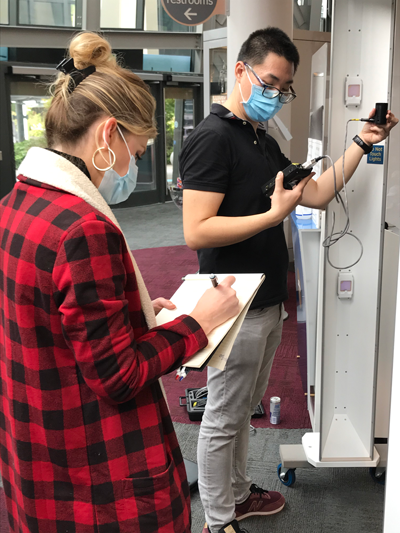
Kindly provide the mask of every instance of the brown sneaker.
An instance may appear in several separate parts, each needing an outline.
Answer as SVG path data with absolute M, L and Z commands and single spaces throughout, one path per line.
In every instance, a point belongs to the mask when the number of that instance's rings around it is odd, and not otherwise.
M 281 511 L 285 504 L 285 499 L 283 495 L 275 491 L 267 491 L 254 484 L 252 484 L 250 488 L 251 494 L 242 504 L 238 504 L 235 506 L 236 518 L 238 521 L 251 516 L 264 515 L 269 515 L 277 513 Z

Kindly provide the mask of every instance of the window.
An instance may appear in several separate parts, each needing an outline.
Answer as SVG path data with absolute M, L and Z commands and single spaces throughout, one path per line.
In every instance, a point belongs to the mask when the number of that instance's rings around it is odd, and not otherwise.
M 11 82 L 10 90 L 11 92 L 11 106 L 13 137 L 14 143 L 15 165 L 17 171 L 29 148 L 35 146 L 43 147 L 47 146 L 45 131 L 45 116 L 51 100 L 47 93 L 47 89 L 45 85 L 30 81 Z
M 126 29 L 148 31 L 179 32 L 194 32 L 198 31 L 197 27 L 191 27 L 182 25 L 171 19 L 164 9 L 160 0 L 101 0 L 101 28 L 110 29 Z
M 0 0 L 0 24 L 9 24 L 9 0 Z
M 76 27 L 76 8 L 79 0 L 18 0 L 18 24 L 23 25 L 55 26 L 59 27 Z

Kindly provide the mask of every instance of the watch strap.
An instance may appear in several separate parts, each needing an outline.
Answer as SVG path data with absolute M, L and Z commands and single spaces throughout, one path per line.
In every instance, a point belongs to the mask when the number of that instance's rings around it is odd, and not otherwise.
M 372 150 L 373 149 L 373 145 L 369 145 L 362 140 L 358 135 L 355 135 L 352 140 L 362 148 L 365 154 L 369 154 Z

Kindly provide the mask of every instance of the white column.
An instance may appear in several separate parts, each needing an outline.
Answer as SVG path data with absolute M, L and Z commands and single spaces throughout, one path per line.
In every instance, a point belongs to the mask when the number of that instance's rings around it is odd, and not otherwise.
M 384 522 L 384 533 L 395 533 L 398 529 L 398 511 L 399 503 L 398 499 L 399 487 L 398 478 L 400 442 L 400 269 L 399 267 L 397 290 L 397 305 L 395 323 L 395 332 L 392 379 L 388 453 L 388 459 L 386 476 Z M 388 179 L 387 191 L 389 195 L 387 205 L 386 220 L 400 228 L 399 204 L 400 206 L 399 175 L 400 156 L 398 148 L 400 135 L 398 129 L 399 124 L 391 133 L 389 146 Z M 400 13 L 400 0 L 396 0 L 395 37 L 393 51 L 394 55 L 392 77 L 392 92 L 390 104 L 397 117 L 400 109 Z
M 230 10 L 227 22 L 227 36 L 228 44 L 227 48 L 228 88 L 228 94 L 232 92 L 235 82 L 234 69 L 237 59 L 238 53 L 242 44 L 252 32 L 270 26 L 278 27 L 288 34 L 291 39 L 293 35 L 293 0 L 246 0 L 230 0 Z M 290 131 L 290 104 L 283 107 L 279 113 L 279 117 Z M 282 136 L 278 133 L 273 135 L 279 143 L 283 152 L 290 158 L 290 143 L 284 140 Z
M 400 269 L 399 271 L 397 297 L 397 305 L 395 331 L 395 339 L 393 363 L 390 417 L 390 423 L 388 445 L 388 459 L 386 477 L 385 499 L 384 522 L 384 533 L 396 533 L 398 529 L 398 467 L 400 444 Z
M 82 30 L 99 31 L 101 26 L 100 22 L 101 14 L 101 0 L 82 0 Z

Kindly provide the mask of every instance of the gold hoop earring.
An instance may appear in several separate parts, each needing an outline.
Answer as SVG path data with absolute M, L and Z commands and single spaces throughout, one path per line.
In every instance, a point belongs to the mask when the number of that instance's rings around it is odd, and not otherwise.
M 97 148 L 92 157 L 92 163 L 95 168 L 100 171 L 106 171 L 112 168 L 114 165 L 116 161 L 116 157 L 115 154 L 111 148 L 107 148 L 108 150 L 111 154 L 113 158 L 113 160 L 111 164 L 108 167 L 104 168 L 100 168 L 95 164 L 94 159 L 96 154 L 102 150 L 105 150 L 105 147 L 104 147 Z M 105 159 L 102 154 L 99 154 L 103 157 L 104 161 Z

